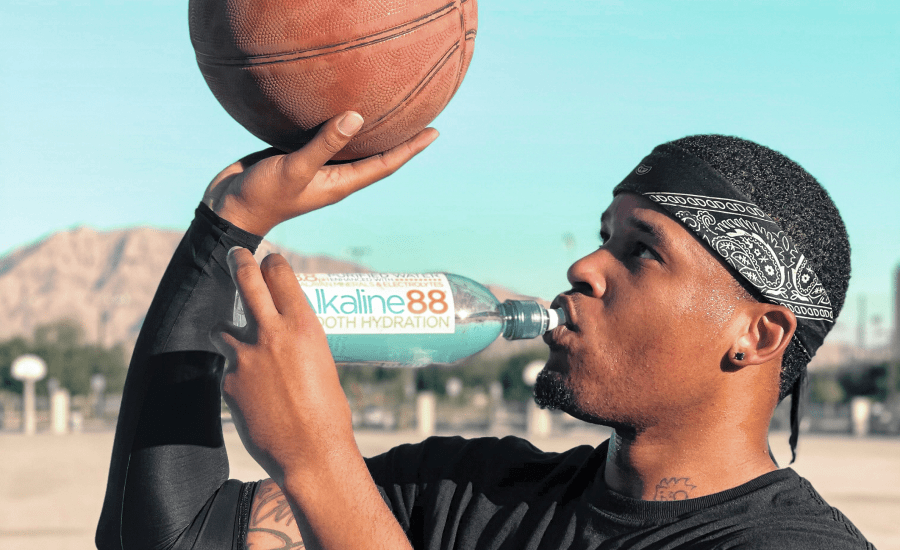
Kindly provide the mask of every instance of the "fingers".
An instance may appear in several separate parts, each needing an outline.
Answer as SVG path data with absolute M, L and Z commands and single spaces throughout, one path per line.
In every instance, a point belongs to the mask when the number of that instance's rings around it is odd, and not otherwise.
M 394 171 L 398 169 L 404 164 L 423 150 L 435 140 L 439 136 L 439 132 L 433 128 L 426 128 L 405 142 L 389 150 L 382 155 L 383 164 Z
M 249 323 L 277 315 L 277 311 L 268 288 L 259 267 L 248 249 L 234 246 L 227 254 L 227 261 L 234 281 L 244 306 L 244 311 Z
M 237 358 L 237 349 L 241 344 L 237 336 L 240 329 L 231 324 L 219 322 L 210 329 L 210 339 L 217 351 L 225 357 L 228 369 L 232 369 L 235 367 Z
M 263 261 L 261 267 L 262 274 L 275 307 L 280 314 L 293 317 L 300 311 L 300 307 L 305 303 L 306 297 L 299 284 L 293 270 L 285 259 L 280 254 L 270 254 Z
M 311 179 L 320 168 L 347 144 L 363 125 L 363 118 L 359 113 L 348 111 L 327 121 L 308 144 L 299 150 L 283 157 L 283 167 L 287 181 L 292 181 L 298 178 Z
M 426 128 L 409 140 L 383 153 L 347 164 L 329 166 L 321 172 L 327 176 L 313 182 L 309 188 L 314 194 L 309 193 L 302 204 L 298 204 L 298 208 L 314 209 L 339 202 L 351 194 L 372 184 L 392 174 L 425 148 L 439 136 L 438 131 L 432 128 Z M 315 204 L 314 208 L 309 208 L 309 204 Z
M 335 183 L 332 192 L 342 198 L 392 174 L 433 142 L 440 135 L 435 128 L 426 128 L 407 141 L 383 153 L 348 164 L 333 167 L 338 173 L 338 177 L 334 178 Z

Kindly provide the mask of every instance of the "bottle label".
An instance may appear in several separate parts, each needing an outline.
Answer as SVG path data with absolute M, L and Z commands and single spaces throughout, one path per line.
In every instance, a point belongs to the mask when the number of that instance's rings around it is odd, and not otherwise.
M 377 273 L 347 273 L 341 274 L 296 274 L 310 304 L 327 334 L 370 334 L 455 333 L 455 310 L 452 292 L 445 275 L 438 273 L 417 274 Z M 246 322 L 241 302 L 236 295 L 234 313 L 234 323 L 238 326 L 244 326 Z

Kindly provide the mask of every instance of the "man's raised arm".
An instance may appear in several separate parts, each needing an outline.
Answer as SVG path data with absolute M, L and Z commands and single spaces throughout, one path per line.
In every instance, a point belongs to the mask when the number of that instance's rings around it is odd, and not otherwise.
M 117 427 L 105 500 L 96 536 L 97 548 L 239 548 L 246 523 L 255 485 L 229 480 L 220 422 L 220 380 L 224 362 L 209 340 L 211 326 L 231 317 L 234 287 L 225 256 L 233 246 L 254 250 L 263 235 L 280 222 L 333 203 L 390 174 L 433 141 L 438 134 L 431 128 L 385 154 L 348 164 L 323 166 L 358 130 L 363 119 L 354 113 L 345 113 L 326 123 L 307 147 L 285 156 L 271 149 L 247 157 L 223 170 L 209 185 L 196 216 L 168 266 L 144 322 L 131 360 Z

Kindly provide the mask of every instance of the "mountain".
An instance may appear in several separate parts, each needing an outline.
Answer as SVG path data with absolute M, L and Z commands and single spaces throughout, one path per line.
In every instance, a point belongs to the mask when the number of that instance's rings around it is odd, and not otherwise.
M 155 290 L 182 233 L 147 227 L 100 231 L 85 226 L 55 233 L 35 243 L 18 249 L 0 258 L 0 341 L 16 336 L 31 336 L 35 327 L 62 319 L 73 319 L 83 327 L 87 341 L 110 345 L 123 342 L 130 350 L 134 343 Z M 257 252 L 258 260 L 272 252 L 282 253 L 296 272 L 342 273 L 371 271 L 361 265 L 320 255 L 308 257 L 264 240 Z M 544 346 L 543 342 L 538 339 L 525 342 L 495 342 L 485 353 L 495 357 Z M 492 286 L 491 290 L 502 300 L 522 297 L 504 288 Z
M 128 349 L 133 345 L 156 287 L 181 236 L 180 232 L 144 227 L 99 232 L 86 226 L 55 233 L 44 239 L 0 257 L 0 341 L 16 336 L 30 336 L 36 326 L 63 319 L 73 319 L 83 327 L 87 341 L 108 344 L 123 343 Z M 370 270 L 361 265 L 320 255 L 309 256 L 263 241 L 257 253 L 259 259 L 272 252 L 282 253 L 296 272 L 365 272 Z M 832 368 L 862 361 L 872 363 L 888 359 L 887 349 L 862 350 L 848 343 L 827 341 L 809 367 L 814 370 Z M 499 339 L 483 352 L 485 357 L 497 358 L 544 347 L 540 339 L 512 342 Z M 500 286 L 487 285 L 500 300 L 526 298 Z

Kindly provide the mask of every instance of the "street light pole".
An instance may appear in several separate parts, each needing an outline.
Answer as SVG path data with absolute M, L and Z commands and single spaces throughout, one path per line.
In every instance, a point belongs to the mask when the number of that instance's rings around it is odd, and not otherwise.
M 27 435 L 35 435 L 36 429 L 35 383 L 46 376 L 47 368 L 46 364 L 40 357 L 30 354 L 26 354 L 18 357 L 13 361 L 11 371 L 12 377 L 23 382 L 23 432 Z

